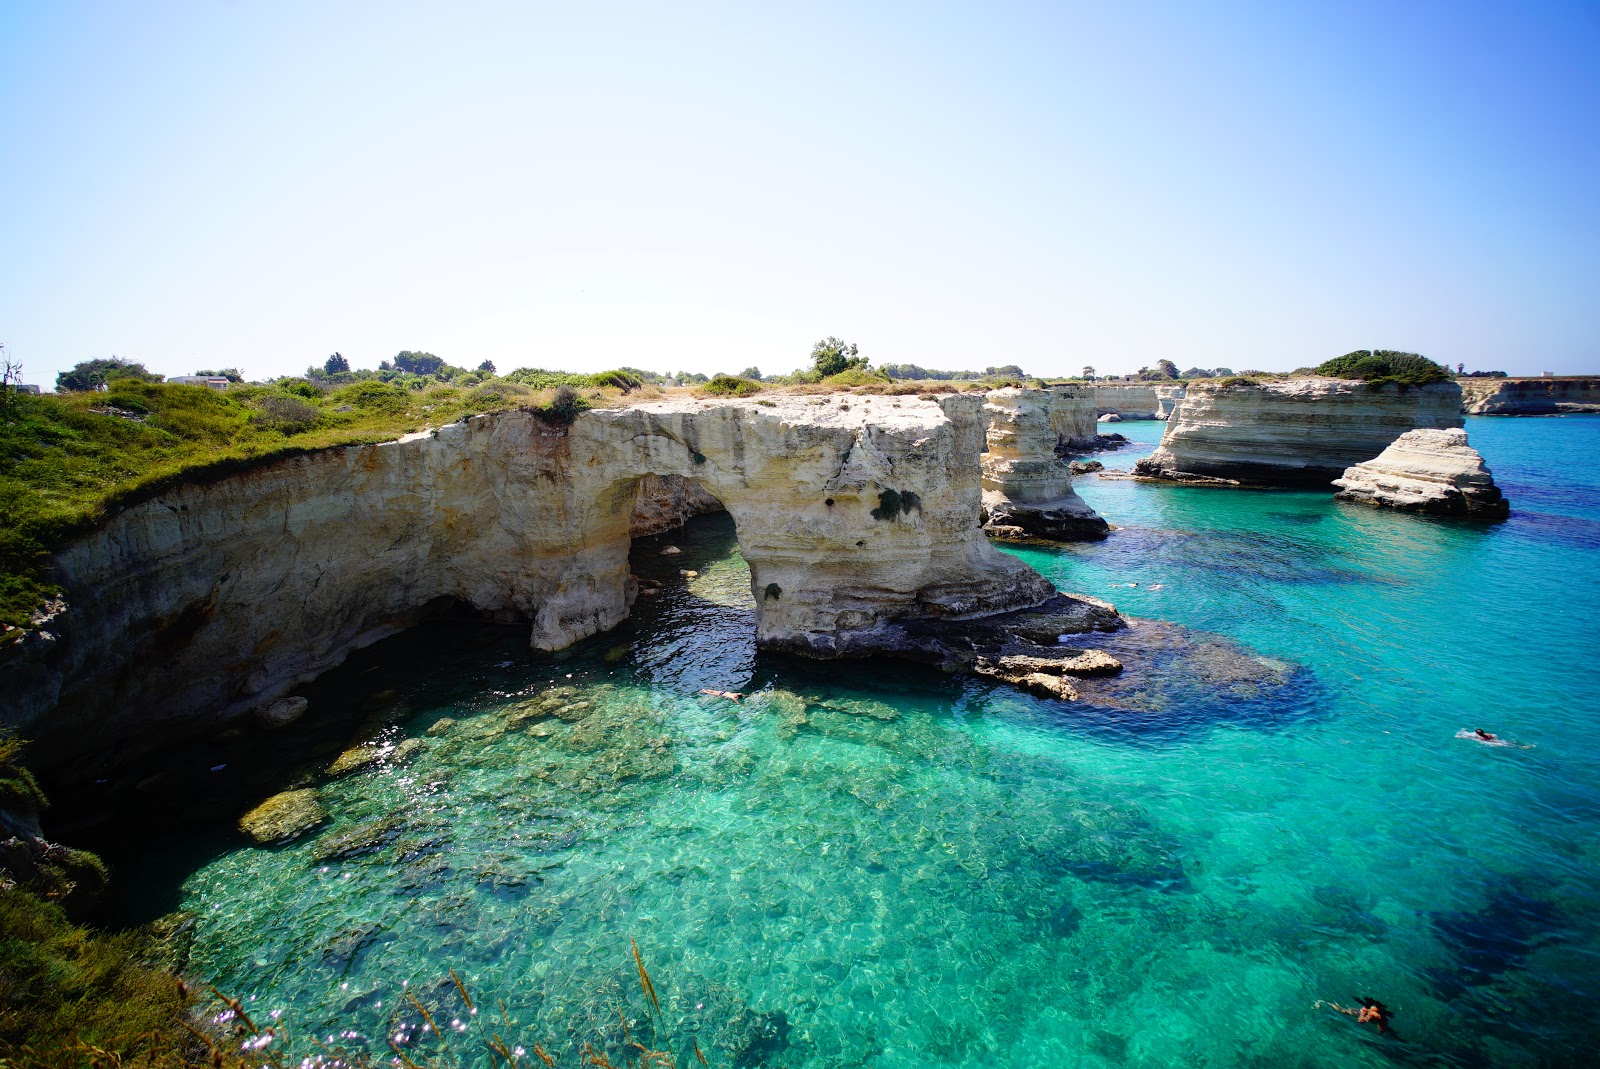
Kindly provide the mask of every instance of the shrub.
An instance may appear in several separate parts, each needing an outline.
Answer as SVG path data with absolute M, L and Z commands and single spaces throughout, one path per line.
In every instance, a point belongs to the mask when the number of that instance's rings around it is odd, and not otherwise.
M 1257 381 L 1252 378 L 1235 375 L 1223 379 L 1220 385 L 1224 388 L 1230 388 L 1257 385 Z
M 288 435 L 309 429 L 317 424 L 321 416 L 320 410 L 297 397 L 270 394 L 258 398 L 255 403 L 257 410 L 251 421 L 256 425 Z
M 591 377 L 593 385 L 601 387 L 615 387 L 627 393 L 639 388 L 644 384 L 639 377 L 619 369 L 602 372 Z
M 410 400 L 407 392 L 403 387 L 373 380 L 365 380 L 341 388 L 330 397 L 335 404 L 348 405 L 367 412 L 399 414 L 407 410 Z
M 589 403 L 570 386 L 563 385 L 555 388 L 546 404 L 532 406 L 532 411 L 553 423 L 570 424 L 582 412 L 590 407 Z
M 859 367 L 853 367 L 823 378 L 823 384 L 827 385 L 845 387 L 852 387 L 883 384 L 889 381 L 887 376 Z
M 1358 350 L 1326 362 L 1315 369 L 1316 374 L 1332 377 L 1362 380 L 1374 385 L 1393 383 L 1403 386 L 1418 385 L 1442 381 L 1449 377 L 1448 369 L 1418 354 L 1385 350 Z
M 761 390 L 760 384 L 735 376 L 719 373 L 701 388 L 704 392 L 713 396 L 734 397 L 745 397 L 754 395 Z
M 475 411 L 491 411 L 510 407 L 519 401 L 530 396 L 532 392 L 525 386 L 503 380 L 495 380 L 473 389 L 464 397 L 464 402 Z
M 142 364 L 114 356 L 108 359 L 97 359 L 81 362 L 68 371 L 57 373 L 56 390 L 66 392 L 85 392 L 105 389 L 109 380 L 117 378 L 130 378 L 142 381 L 161 382 L 162 376 L 150 373 Z
M 506 380 L 524 385 L 536 390 L 549 389 L 560 386 L 581 387 L 590 385 L 592 376 L 581 375 L 560 371 L 551 371 L 533 368 L 519 368 L 503 376 Z
M 274 384 L 278 389 L 296 396 L 309 399 L 317 399 L 325 395 L 325 390 L 317 384 L 305 378 L 281 378 Z
M 776 600 L 781 599 L 782 591 L 780 585 L 774 582 L 766 585 L 764 592 L 764 597 L 770 599 Z

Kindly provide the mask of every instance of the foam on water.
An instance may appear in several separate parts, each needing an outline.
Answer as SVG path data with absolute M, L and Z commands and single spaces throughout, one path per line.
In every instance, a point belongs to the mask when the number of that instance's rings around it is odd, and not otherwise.
M 492 633 L 442 649 L 423 631 L 366 652 L 314 690 L 311 715 L 365 706 L 357 733 L 426 740 L 416 759 L 322 784 L 332 823 L 318 834 L 275 851 L 234 844 L 170 855 L 144 878 L 181 884 L 182 905 L 198 914 L 193 965 L 223 988 L 345 1043 L 433 1049 L 401 986 L 461 1026 L 462 1060 L 488 1065 L 447 974 L 452 967 L 486 1005 L 503 998 L 517 1038 L 573 1062 L 583 1040 L 622 1052 L 621 1008 L 631 1029 L 693 1065 L 692 1041 L 718 1066 L 1140 1066 L 1581 1065 L 1598 1038 L 1588 1012 L 1600 990 L 1600 750 L 1592 708 L 1600 683 L 1600 482 L 1568 460 L 1600 453 L 1600 418 L 1469 420 L 1469 431 L 1514 505 L 1510 523 L 1488 528 L 1336 505 L 1326 493 L 1227 491 L 1085 478 L 1078 488 L 1119 530 L 1104 544 L 1016 552 L 1063 587 L 1111 599 L 1124 611 L 1225 635 L 1314 678 L 1262 715 L 1230 716 L 1228 700 L 1167 710 L 1181 732 L 892 663 L 803 663 L 754 650 L 747 582 L 724 516 L 637 546 L 635 570 L 664 584 L 623 628 L 560 655 L 529 657 L 516 634 Z M 1393 1039 L 1313 1004 L 1375 996 L 1396 1010 Z M 628 942 L 636 939 L 662 1001 L 660 1023 L 649 1024 Z M 1144 447 L 1106 458 L 1123 469 L 1152 445 L 1160 424 L 1122 424 Z M 1479 725 L 1534 748 L 1493 748 L 1455 735 Z M 741 704 L 697 693 L 700 687 L 751 693 Z

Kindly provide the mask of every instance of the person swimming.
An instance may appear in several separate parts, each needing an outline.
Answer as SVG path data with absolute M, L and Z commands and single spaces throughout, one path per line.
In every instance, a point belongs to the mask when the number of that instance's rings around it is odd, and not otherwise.
M 738 704 L 745 695 L 741 692 L 730 692 L 706 688 L 702 688 L 699 693 L 722 698 L 726 698 Z
M 1480 727 L 1470 730 L 1464 728 L 1457 732 L 1455 737 L 1466 740 L 1475 741 L 1487 746 L 1526 749 L 1533 748 L 1531 744 L 1517 742 L 1503 738 Z
M 1393 1012 L 1377 1000 L 1365 997 L 1356 997 L 1361 1006 L 1347 1008 L 1332 1002 L 1318 1001 L 1317 1006 L 1326 1005 L 1342 1014 L 1355 1017 L 1360 1024 L 1373 1024 L 1380 1033 L 1390 1033 L 1389 1022 Z
M 1498 736 L 1488 732 L 1481 728 L 1474 729 L 1474 734 L 1480 741 L 1498 741 Z

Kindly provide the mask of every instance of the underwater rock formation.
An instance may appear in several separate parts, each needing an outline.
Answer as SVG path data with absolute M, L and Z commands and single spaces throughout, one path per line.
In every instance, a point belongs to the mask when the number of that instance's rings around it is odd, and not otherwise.
M 1087 541 L 1104 539 L 1110 533 L 1107 523 L 1072 490 L 1072 471 L 1054 450 L 1062 439 L 1056 426 L 1059 403 L 1053 391 L 1006 388 L 986 394 L 987 449 L 982 458 L 984 527 L 992 536 L 1005 540 Z
M 1406 387 L 1389 384 L 1377 386 L 1354 380 L 1310 378 L 1280 381 L 1193 384 L 1171 417 L 1158 450 L 1135 465 L 1134 472 L 1145 477 L 1185 481 L 1227 481 L 1263 485 L 1317 485 L 1330 483 L 1351 466 L 1376 456 L 1401 434 L 1414 429 L 1461 427 L 1460 389 L 1453 381 Z
M 324 823 L 328 817 L 315 788 L 300 788 L 273 795 L 250 810 L 239 819 L 238 828 L 259 845 L 270 845 L 289 841 Z
M 1375 458 L 1349 468 L 1332 484 L 1341 488 L 1335 496 L 1339 500 L 1429 514 L 1466 516 L 1489 520 L 1504 520 L 1509 514 L 1509 504 L 1498 489 L 1480 454 L 1469 445 L 1466 430 L 1456 428 L 1446 430 L 1424 429 L 1404 433 Z
M 1468 414 L 1491 415 L 1549 415 L 1564 412 L 1600 412 L 1600 378 L 1542 378 L 1466 379 L 1457 380 L 1463 392 L 1462 411 Z
M 991 546 L 979 525 L 983 398 L 969 394 L 930 399 L 838 395 L 747 400 L 679 400 L 584 413 L 565 426 L 525 411 L 480 417 L 382 444 L 328 449 L 170 488 L 125 509 L 52 557 L 52 577 L 64 590 L 65 608 L 0 655 L 8 683 L 0 697 L 0 721 L 35 738 L 41 768 L 88 748 L 137 747 L 159 727 L 213 723 L 263 707 L 342 661 L 351 651 L 398 632 L 436 608 L 462 605 L 506 622 L 529 621 L 534 648 L 557 650 L 623 621 L 636 594 L 627 559 L 641 479 L 663 475 L 691 481 L 723 504 L 736 522 L 741 551 L 751 565 L 758 640 L 762 646 L 821 658 L 894 652 L 905 646 L 904 620 L 975 617 L 1041 604 L 1056 593 L 1043 576 Z

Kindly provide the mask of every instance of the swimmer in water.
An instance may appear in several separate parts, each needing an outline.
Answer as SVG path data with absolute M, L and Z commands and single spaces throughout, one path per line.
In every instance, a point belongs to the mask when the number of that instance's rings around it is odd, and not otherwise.
M 1373 1024 L 1380 1033 L 1390 1033 L 1389 1022 L 1392 1012 L 1377 1000 L 1358 996 L 1359 1008 L 1347 1008 L 1331 1002 L 1318 1001 L 1317 1008 L 1326 1005 L 1342 1014 L 1355 1017 L 1360 1024 Z
M 1485 731 L 1482 727 L 1474 729 L 1474 734 L 1479 740 L 1487 742 L 1498 741 L 1498 736 Z
M 1486 746 L 1531 749 L 1531 744 L 1515 742 L 1504 738 L 1480 728 L 1469 730 L 1463 729 L 1457 732 L 1455 737 L 1478 742 Z
M 713 689 L 702 688 L 699 693 L 716 697 L 725 698 L 737 703 L 745 696 L 742 692 L 730 692 Z

